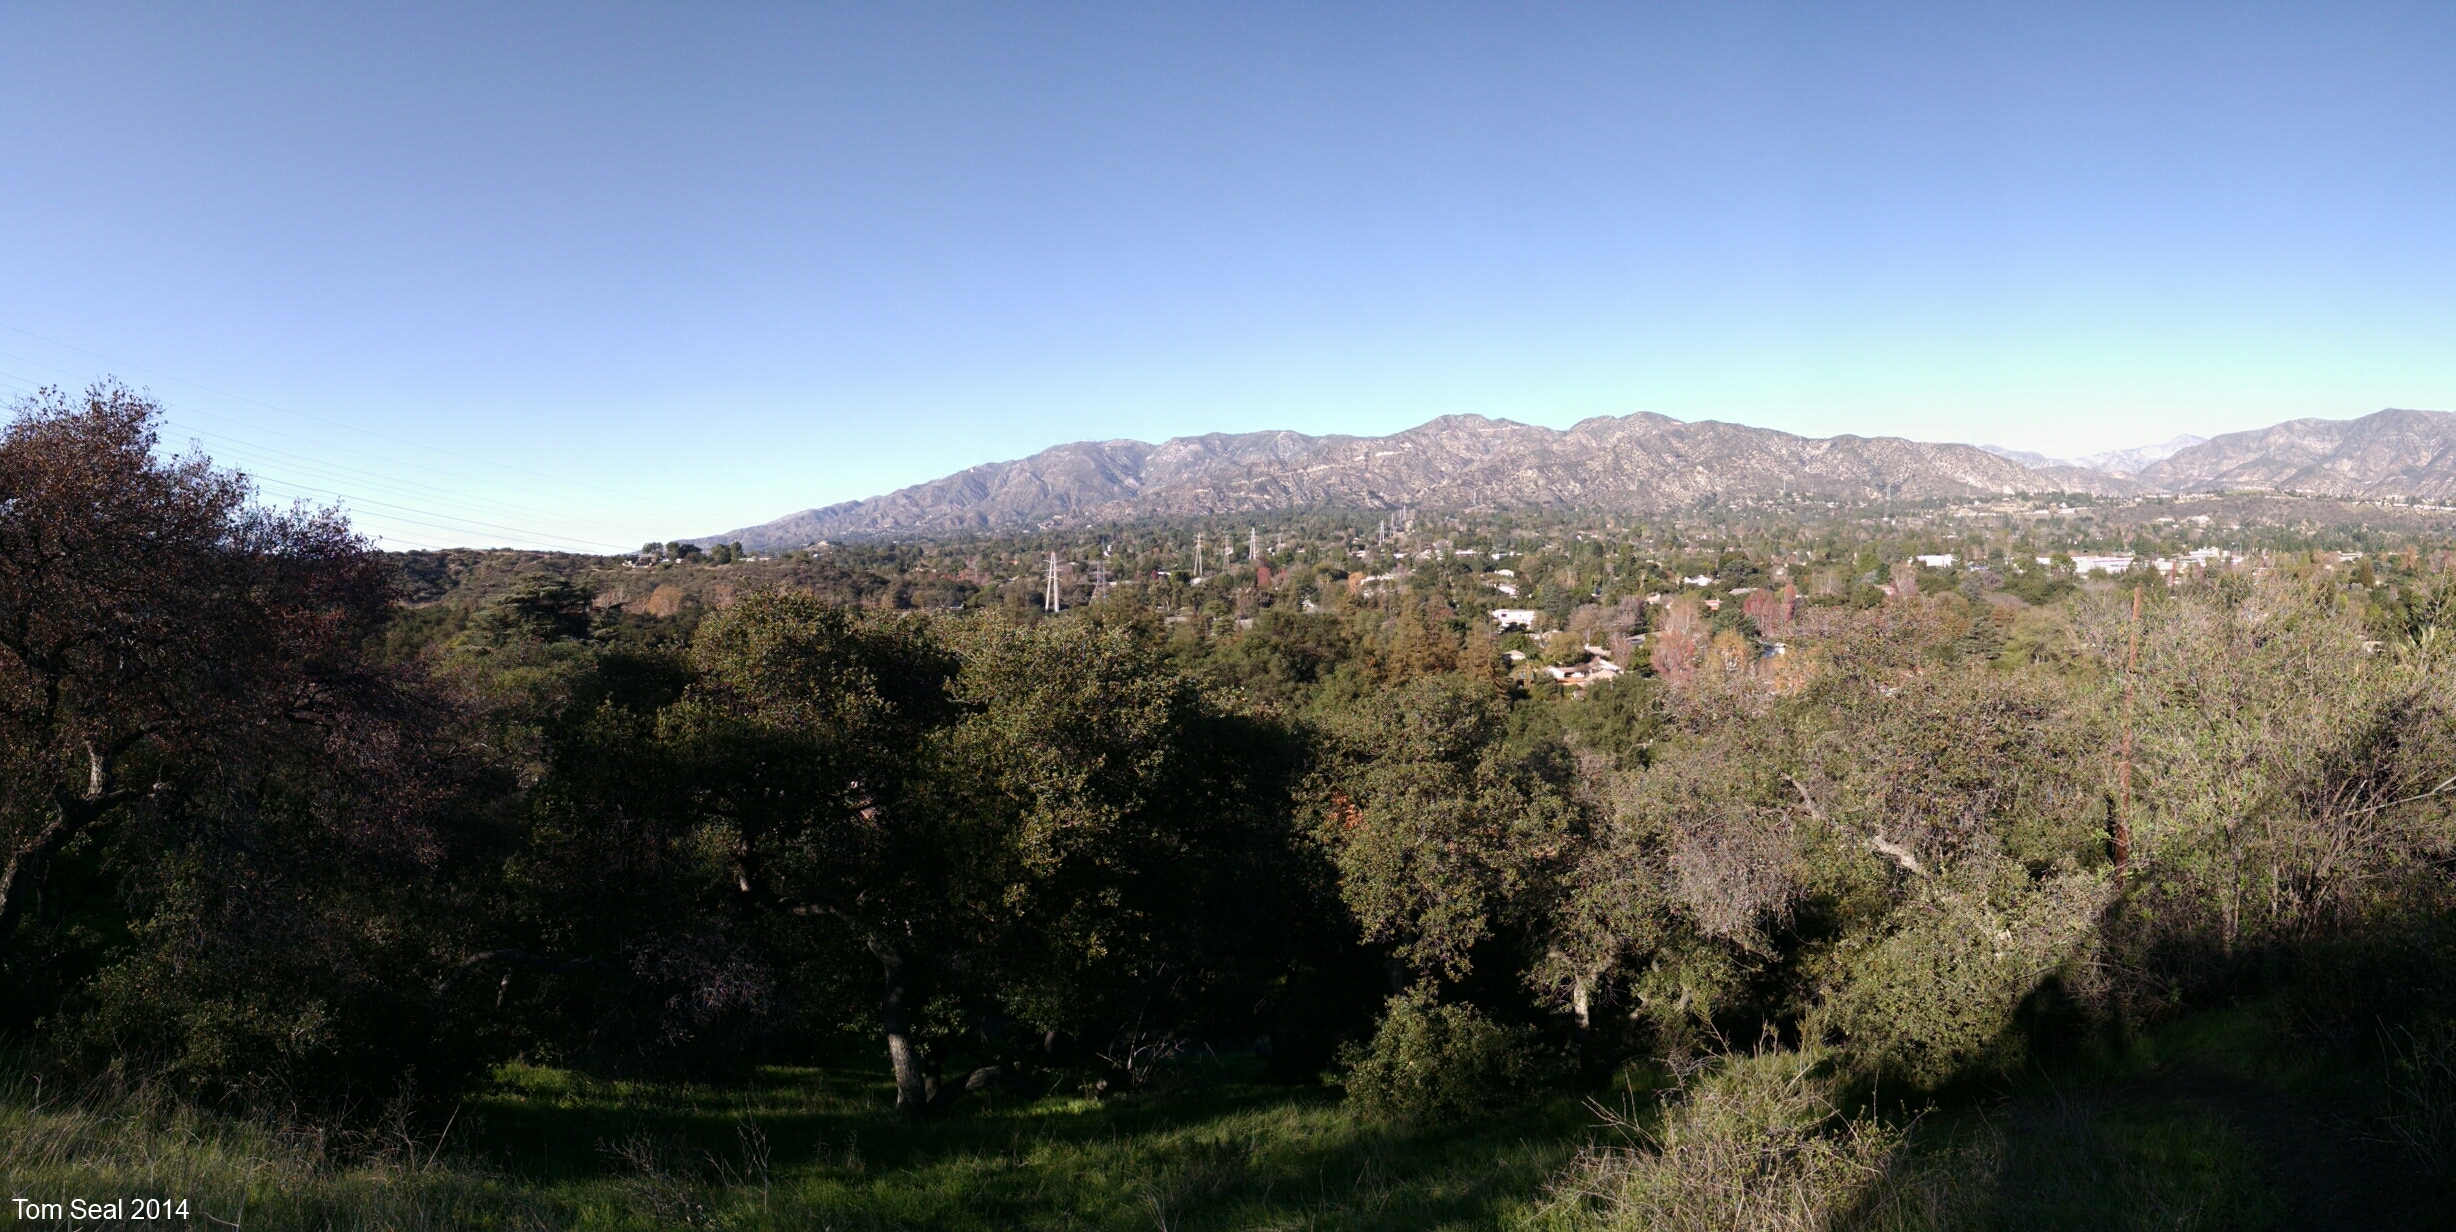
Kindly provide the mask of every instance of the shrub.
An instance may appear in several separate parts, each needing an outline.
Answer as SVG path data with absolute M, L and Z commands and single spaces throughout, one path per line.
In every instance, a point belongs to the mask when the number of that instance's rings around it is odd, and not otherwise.
M 1687 1082 L 1650 1131 L 1632 1115 L 1605 1115 L 1630 1140 L 1627 1146 L 1590 1146 L 1554 1182 L 1546 1227 L 1735 1232 L 1814 1232 L 1837 1227 L 1922 1229 L 1965 1226 L 1985 1195 L 1968 1180 L 1988 1174 L 1987 1160 L 1951 1158 L 1918 1168 L 1904 1157 L 1905 1132 L 1870 1118 L 1849 1115 L 1836 1103 L 1832 1071 L 1814 1054 L 1777 1052 L 1727 1059 L 1702 1079 Z
M 2027 881 L 2009 861 L 1991 870 L 1996 883 L 1936 887 L 1928 897 L 1897 909 L 1895 931 L 1861 949 L 1808 1023 L 1812 1033 L 1837 1040 L 1859 1072 L 1899 1077 L 1930 1088 L 1971 1070 L 1998 1070 L 2017 1065 L 2023 1043 L 2013 1028 L 2019 1006 L 2049 974 L 2081 957 L 2106 895 L 2106 880 L 2084 873 Z
M 1532 1030 L 1496 1024 L 1471 1004 L 1441 1004 L 1432 993 L 1420 987 L 1389 1000 L 1385 1015 L 1369 1047 L 1347 1049 L 1342 1058 L 1349 1070 L 1344 1084 L 1351 1105 L 1369 1119 L 1421 1123 L 1461 1120 L 1521 1101 L 1543 1079 Z

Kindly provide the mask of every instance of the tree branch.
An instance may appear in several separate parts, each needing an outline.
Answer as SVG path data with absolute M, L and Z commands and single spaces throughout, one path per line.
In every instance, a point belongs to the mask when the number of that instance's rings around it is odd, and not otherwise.
M 33 883 L 38 880 L 51 855 L 74 835 L 77 825 L 68 809 L 55 807 L 54 818 L 27 843 L 12 851 L 5 868 L 0 868 L 0 952 L 5 952 L 13 940 L 14 931 Z
M 52 857 L 98 818 L 119 805 L 164 794 L 170 787 L 161 782 L 146 790 L 130 789 L 95 790 L 95 784 L 90 781 L 88 794 L 78 796 L 55 790 L 53 798 L 54 816 L 37 834 L 11 852 L 5 866 L 0 868 L 0 952 L 5 952 L 13 942 L 14 932 L 33 886 L 41 881 Z M 96 769 L 91 777 L 107 779 L 107 772 Z
M 1806 788 L 1794 776 L 1785 775 L 1785 781 L 1791 784 L 1814 819 L 1821 823 L 1825 823 L 1829 820 L 1810 795 Z
M 966 1096 L 993 1086 L 1011 1086 L 1015 1076 L 1002 1065 L 991 1065 L 974 1069 L 959 1081 L 943 1081 L 934 1077 L 927 1080 L 928 1093 L 926 1099 L 925 1111 L 932 1113 L 943 1111 Z
M 2456 776 L 2452 776 L 2426 792 L 2362 809 L 2353 811 L 2346 816 L 2364 816 L 2402 805 L 2438 796 L 2456 787 Z
M 1888 858 L 1904 870 L 1916 876 L 1925 877 L 1928 871 L 1912 850 L 1887 839 L 1879 832 L 1871 831 L 1863 840 L 1871 852 Z M 1810 795 L 1806 788 L 1794 777 L 1786 775 L 1785 780 L 1791 784 L 1810 813 L 1818 822 L 1830 824 L 1829 820 Z
M 1881 833 L 1871 832 L 1866 841 L 1871 851 L 1891 858 L 1903 869 L 1917 876 L 1926 877 L 1927 871 L 1914 853 L 1907 848 L 1891 842 L 1884 838 Z

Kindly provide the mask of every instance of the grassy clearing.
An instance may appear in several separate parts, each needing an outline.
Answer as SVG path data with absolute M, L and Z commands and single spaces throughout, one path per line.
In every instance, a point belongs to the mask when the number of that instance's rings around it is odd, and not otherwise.
M 502 1093 L 473 1108 L 484 1123 L 469 1145 L 479 1157 L 532 1160 L 531 1182 L 591 1227 L 665 1226 L 696 1217 L 718 1226 L 870 1228 L 1480 1228 L 1500 1226 L 1572 1151 L 1588 1117 L 1572 1099 L 1464 1130 L 1406 1133 L 1362 1126 L 1325 1094 L 1230 1081 L 1180 1095 L 1102 1102 L 1071 1098 L 993 1101 L 929 1125 L 906 1125 L 885 1111 L 890 1093 L 871 1075 L 834 1070 L 769 1070 L 757 1085 L 730 1090 L 591 1083 L 554 1071 L 515 1072 Z
M 446 1138 L 431 1129 L 384 1142 L 343 1144 L 306 1128 L 287 1131 L 169 1108 L 132 1096 L 47 1100 L 23 1083 L 0 1105 L 0 1165 L 12 1197 L 141 1195 L 189 1198 L 197 1215 L 262 1228 L 484 1228 L 1173 1229 L 1482 1229 L 1518 1224 L 1547 1178 L 1574 1153 L 1593 1119 L 1578 1101 L 1565 1098 L 1469 1128 L 1410 1132 L 1363 1126 L 1325 1093 L 1226 1080 L 1189 1093 L 1097 1103 L 1074 1098 L 990 1101 L 929 1125 L 905 1125 L 890 1113 L 884 1081 L 857 1070 L 767 1069 L 752 1083 L 724 1087 L 603 1082 L 555 1070 L 509 1069 L 495 1089 L 463 1105 Z
M 1798 1081 L 1772 1057 L 1731 1067 L 1664 1112 L 1642 1091 L 1602 1094 L 1618 1118 L 1571 1096 L 1460 1128 L 1405 1131 L 1360 1123 L 1326 1090 L 1267 1085 L 1230 1066 L 1172 1093 L 1117 1099 L 986 1097 L 944 1119 L 916 1126 L 893 1116 L 885 1076 L 855 1067 L 772 1068 L 727 1085 L 616 1082 L 553 1069 L 511 1067 L 443 1124 L 381 1118 L 345 1141 L 316 1128 L 210 1116 L 135 1092 L 47 1090 L 28 1077 L 0 1086 L 0 1198 L 186 1197 L 193 1228 L 300 1229 L 1107 1229 L 1178 1232 L 1212 1229 L 1693 1229 L 1844 1232 L 2215 1229 L 2429 1225 L 2428 1208 L 2361 1205 L 2415 1170 L 2398 1143 L 2325 1114 L 2352 1076 L 2272 1045 L 2257 1015 L 2230 1012 L 2184 1021 L 2074 1072 L 1882 1119 Z
M 282 1127 L 200 1113 L 141 1093 L 47 1090 L 36 1080 L 19 1078 L 0 1093 L 0 1176 L 8 1197 L 55 1203 L 151 1198 L 187 1203 L 187 1219 L 156 1225 L 123 1222 L 117 1226 L 386 1229 L 555 1227 L 555 1212 L 546 1204 L 489 1173 L 408 1151 L 410 1143 L 346 1145 L 372 1147 L 360 1164 L 337 1164 L 344 1145 L 309 1126 Z M 21 1217 L 13 1227 L 95 1226 Z

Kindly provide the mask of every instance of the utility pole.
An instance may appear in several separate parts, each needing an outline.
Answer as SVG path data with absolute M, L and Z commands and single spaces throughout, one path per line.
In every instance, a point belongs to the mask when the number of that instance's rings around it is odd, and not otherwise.
M 1056 553 L 1050 552 L 1048 560 L 1044 605 L 1046 612 L 1055 613 L 1063 610 L 1059 587 L 1058 557 Z

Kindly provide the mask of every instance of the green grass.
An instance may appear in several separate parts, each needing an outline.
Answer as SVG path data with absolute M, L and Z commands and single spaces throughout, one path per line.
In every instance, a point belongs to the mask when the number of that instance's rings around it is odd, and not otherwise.
M 909 1124 L 888 1113 L 889 1089 L 872 1074 L 842 1070 L 776 1069 L 737 1089 L 592 1083 L 558 1071 L 512 1071 L 501 1091 L 471 1106 L 483 1123 L 468 1145 L 480 1157 L 528 1161 L 528 1182 L 592 1227 L 656 1226 L 702 1209 L 716 1226 L 951 1229 L 1483 1228 L 1500 1226 L 1572 1151 L 1588 1115 L 1571 1099 L 1469 1129 L 1410 1133 L 1361 1126 L 1326 1094 L 1226 1080 L 1186 1094 L 1097 1102 L 1081 1098 L 993 1099 L 930 1123 Z
M 1187 1093 L 1096 1102 L 1073 1098 L 991 1100 L 923 1125 L 894 1117 L 885 1081 L 867 1071 L 770 1068 L 745 1084 L 719 1086 L 610 1083 L 555 1070 L 516 1068 L 460 1109 L 447 1138 L 432 1128 L 366 1144 L 349 1163 L 327 1136 L 202 1115 L 130 1098 L 43 1102 L 22 1088 L 0 1108 L 0 1164 L 12 1196 L 132 1193 L 189 1197 L 197 1214 L 258 1228 L 426 1228 L 1227 1229 L 1480 1229 L 1518 1224 L 1549 1176 L 1577 1149 L 1593 1118 L 1569 1097 L 1469 1128 L 1410 1132 L 1360 1125 L 1328 1093 L 1226 1080 Z
M 2124 1106 L 2090 1095 L 2035 1093 L 1996 1108 L 1930 1117 L 1914 1136 L 1904 1170 L 1917 1170 L 1923 1157 L 1946 1160 L 1954 1174 L 1942 1180 L 1954 1218 L 1945 1224 L 1905 1219 L 1892 1226 L 2087 1232 L 2162 1229 L 2224 1229 L 2228 1232 L 2257 1232 L 2278 1225 L 2278 1198 L 2261 1174 L 2257 1151 L 2234 1124 L 2207 1109 L 2176 1100 Z
M 2073 1069 L 2079 1075 L 2115 1079 L 2135 1078 L 2170 1065 L 2191 1064 L 2245 1079 L 2292 1087 L 2306 1084 L 2323 1071 L 2321 1059 L 2310 1050 L 2280 1047 L 2272 1006 L 2240 1005 L 2192 1014 L 2132 1037 L 2120 1050 L 2099 1049 Z
M 864 1067 L 776 1067 L 729 1084 L 619 1082 L 556 1069 L 512 1066 L 442 1120 L 385 1120 L 350 1134 L 208 1114 L 142 1093 L 46 1090 L 29 1077 L 0 1082 L 0 1198 L 185 1197 L 192 1228 L 299 1229 L 1059 1229 L 1072 1230 L 1753 1228 L 1877 1232 L 1947 1229 L 2261 1229 L 2311 1225 L 2310 1186 L 2350 1167 L 2355 1199 L 2404 1167 L 2388 1143 L 2355 1142 L 2326 1111 L 2345 1078 L 2281 1045 L 2256 1013 L 2231 1011 L 2182 1020 L 2116 1054 L 1990 1092 L 1973 1089 L 1879 1132 L 1875 1148 L 1814 1194 L 1752 1221 L 1546 1198 L 1585 1148 L 1642 1145 L 1660 1126 L 1643 1090 L 1601 1096 L 1632 1111 L 1618 1130 L 1599 1128 L 1596 1110 L 1570 1095 L 1468 1126 L 1410 1131 L 1360 1123 L 1325 1089 L 1265 1085 L 1253 1071 L 1220 1065 L 1176 1092 L 1117 1098 L 982 1096 L 944 1117 L 916 1125 L 893 1114 L 884 1073 Z M 1645 1148 L 1620 1158 L 1647 1169 Z

